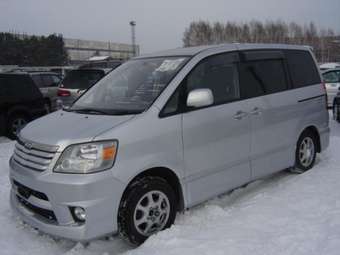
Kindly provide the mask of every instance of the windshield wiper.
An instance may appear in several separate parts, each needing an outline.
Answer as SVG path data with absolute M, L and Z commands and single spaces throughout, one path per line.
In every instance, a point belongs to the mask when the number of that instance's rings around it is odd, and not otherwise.
M 145 110 L 133 110 L 121 109 L 123 110 L 113 109 L 115 110 L 110 110 L 110 114 L 115 115 L 130 115 L 139 114 L 143 112 Z
M 96 114 L 110 115 L 110 113 L 99 109 L 89 108 L 84 108 L 74 109 L 70 108 L 66 111 L 70 111 L 79 113 Z
M 116 109 L 112 110 L 109 109 L 106 111 L 100 109 L 90 108 L 81 108 L 77 109 L 67 108 L 69 109 L 64 109 L 65 111 L 89 114 L 94 114 L 113 115 L 132 115 L 141 113 L 144 110 L 129 110 L 125 109 L 121 110 Z

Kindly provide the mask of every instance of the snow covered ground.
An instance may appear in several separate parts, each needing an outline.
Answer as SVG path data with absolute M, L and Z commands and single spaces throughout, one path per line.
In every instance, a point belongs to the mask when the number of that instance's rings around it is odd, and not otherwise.
M 30 254 L 35 255 L 46 254 L 51 255 L 62 254 L 71 255 L 120 254 L 124 253 L 132 255 L 171 254 L 195 255 L 202 254 L 262 255 L 266 254 L 270 255 L 293 254 L 319 255 L 324 254 L 331 255 L 340 254 L 340 158 L 338 154 L 340 150 L 340 125 L 332 121 L 331 125 L 332 131 L 330 148 L 319 157 L 317 164 L 312 170 L 302 175 L 298 175 L 281 172 L 265 180 L 255 182 L 244 188 L 236 190 L 230 194 L 219 197 L 178 216 L 176 223 L 172 228 L 152 237 L 139 248 L 134 248 L 118 238 L 94 241 L 86 249 L 82 245 L 63 240 L 58 240 L 42 234 L 26 225 L 12 215 L 8 201 L 10 186 L 8 180 L 8 161 L 13 149 L 13 143 L 0 137 L 0 255 L 11 255 Z

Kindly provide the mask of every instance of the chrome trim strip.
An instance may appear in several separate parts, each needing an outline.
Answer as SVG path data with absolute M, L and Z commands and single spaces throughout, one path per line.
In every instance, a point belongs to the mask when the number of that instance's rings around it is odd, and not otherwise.
M 13 156 L 13 160 L 17 163 L 23 167 L 24 167 L 34 170 L 39 171 L 41 172 L 46 170 L 47 168 L 47 166 L 43 166 L 29 162 L 24 160 L 17 156 L 19 155 L 15 154 Z
M 24 144 L 30 144 L 31 146 L 30 150 L 31 149 L 35 149 L 39 151 L 47 152 L 51 152 L 54 153 L 58 151 L 59 147 L 60 146 L 54 146 L 50 145 L 42 144 L 35 142 L 29 140 L 21 137 L 18 138 L 18 143 L 19 143 L 24 146 L 26 145 Z
M 34 150 L 35 149 L 29 150 L 25 148 L 25 147 L 18 143 L 16 143 L 15 148 L 26 154 L 42 158 L 48 159 L 52 159 L 54 157 L 55 153 L 50 153 Z
M 22 159 L 28 161 L 32 163 L 41 165 L 42 166 L 48 166 L 50 164 L 51 160 L 52 159 L 44 159 L 37 157 L 31 156 L 22 152 L 19 150 L 15 150 L 14 153 Z

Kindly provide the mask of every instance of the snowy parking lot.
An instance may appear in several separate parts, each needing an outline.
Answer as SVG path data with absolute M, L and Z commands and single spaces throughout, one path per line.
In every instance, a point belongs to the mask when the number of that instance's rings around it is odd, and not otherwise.
M 340 125 L 331 120 L 331 141 L 329 149 L 318 157 L 316 165 L 312 170 L 301 175 L 292 174 L 285 172 L 278 173 L 266 179 L 252 183 L 245 187 L 207 202 L 182 214 L 178 215 L 175 226 L 152 237 L 139 248 L 135 248 L 118 238 L 94 241 L 87 247 L 65 240 L 58 240 L 49 236 L 42 234 L 26 225 L 13 215 L 8 202 L 10 187 L 8 179 L 8 161 L 13 149 L 14 143 L 0 136 L 0 255 L 11 255 L 30 254 L 34 255 L 47 254 L 82 254 L 86 255 L 99 254 L 181 254 L 185 255 L 194 254 L 230 254 L 275 255 L 288 254 L 301 255 L 340 254 L 340 158 L 338 154 L 340 150 Z

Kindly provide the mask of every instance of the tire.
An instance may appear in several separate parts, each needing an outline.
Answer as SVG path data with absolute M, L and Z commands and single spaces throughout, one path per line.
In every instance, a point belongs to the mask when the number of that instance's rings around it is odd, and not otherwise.
M 149 236 L 170 227 L 175 222 L 177 203 L 175 193 L 171 186 L 161 177 L 144 177 L 131 184 L 121 202 L 118 215 L 118 226 L 120 235 L 133 244 L 138 245 L 142 244 Z
M 293 171 L 294 172 L 301 173 L 305 172 L 309 170 L 314 166 L 316 158 L 317 148 L 317 141 L 314 133 L 308 130 L 305 130 L 301 135 L 297 143 L 295 157 L 296 157 L 295 162 L 295 167 Z
M 27 115 L 21 113 L 17 113 L 9 117 L 7 124 L 7 136 L 12 139 L 17 139 L 17 136 L 21 129 L 29 122 L 29 117 L 28 119 Z

